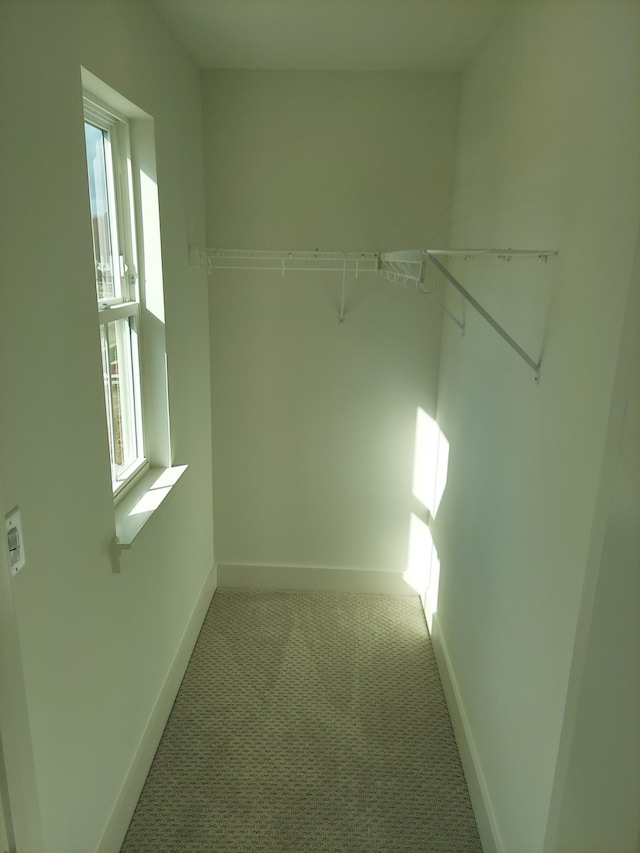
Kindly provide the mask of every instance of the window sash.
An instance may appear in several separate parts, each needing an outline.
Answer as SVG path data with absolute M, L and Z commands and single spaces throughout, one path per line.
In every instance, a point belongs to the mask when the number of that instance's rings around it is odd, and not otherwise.
M 131 165 L 128 144 L 128 126 L 126 121 L 96 102 L 84 99 L 85 138 L 90 195 L 98 319 L 107 428 L 113 493 L 117 496 L 146 464 L 143 429 L 139 334 L 140 308 L 134 261 L 135 256 L 134 209 L 132 194 Z M 108 256 L 113 286 L 100 288 L 100 266 Z
M 137 367 L 139 361 L 137 324 L 135 315 L 100 323 L 100 338 L 104 392 L 113 487 L 115 492 L 145 461 L 142 444 L 141 413 L 139 378 Z
M 96 101 L 84 98 L 84 122 L 104 134 L 106 191 L 113 244 L 111 255 L 114 277 L 118 279 L 117 293 L 112 296 L 97 295 L 99 303 L 113 304 L 119 302 L 140 301 L 137 286 L 135 224 L 135 207 L 132 192 L 132 172 L 130 152 L 130 139 L 128 122 L 113 111 Z M 95 240 L 94 236 L 94 259 L 95 255 Z

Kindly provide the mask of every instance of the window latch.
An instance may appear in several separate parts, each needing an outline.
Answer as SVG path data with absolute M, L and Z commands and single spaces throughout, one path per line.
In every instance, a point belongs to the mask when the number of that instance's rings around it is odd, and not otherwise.
M 135 286 L 137 279 L 137 272 L 134 267 L 130 267 L 125 261 L 125 257 L 121 254 L 119 257 L 120 263 L 120 275 L 123 280 L 126 280 L 129 286 Z

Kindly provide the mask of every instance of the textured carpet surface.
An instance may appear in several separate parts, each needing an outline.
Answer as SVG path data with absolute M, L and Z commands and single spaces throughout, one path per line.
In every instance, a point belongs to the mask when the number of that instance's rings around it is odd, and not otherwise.
M 428 634 L 418 598 L 344 594 L 219 589 L 215 594 L 122 848 L 122 853 L 291 851 L 349 851 L 419 851 L 423 853 L 481 853 L 481 846 Z

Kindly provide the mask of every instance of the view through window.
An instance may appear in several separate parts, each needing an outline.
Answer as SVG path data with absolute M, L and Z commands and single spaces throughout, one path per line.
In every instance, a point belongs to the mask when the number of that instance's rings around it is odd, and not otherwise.
M 108 436 L 113 490 L 116 494 L 145 463 L 142 423 L 139 344 L 140 301 L 135 259 L 136 251 L 128 126 L 126 120 L 86 97 L 84 104 L 85 120 L 84 124 L 90 200 L 96 292 Z

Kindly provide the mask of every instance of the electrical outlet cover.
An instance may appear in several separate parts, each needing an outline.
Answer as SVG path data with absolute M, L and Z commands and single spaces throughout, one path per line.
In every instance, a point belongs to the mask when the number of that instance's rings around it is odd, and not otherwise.
M 9 558 L 9 565 L 12 576 L 15 576 L 24 566 L 26 561 L 25 557 L 24 540 L 22 529 L 21 513 L 19 508 L 15 507 L 5 518 L 6 539 Z

